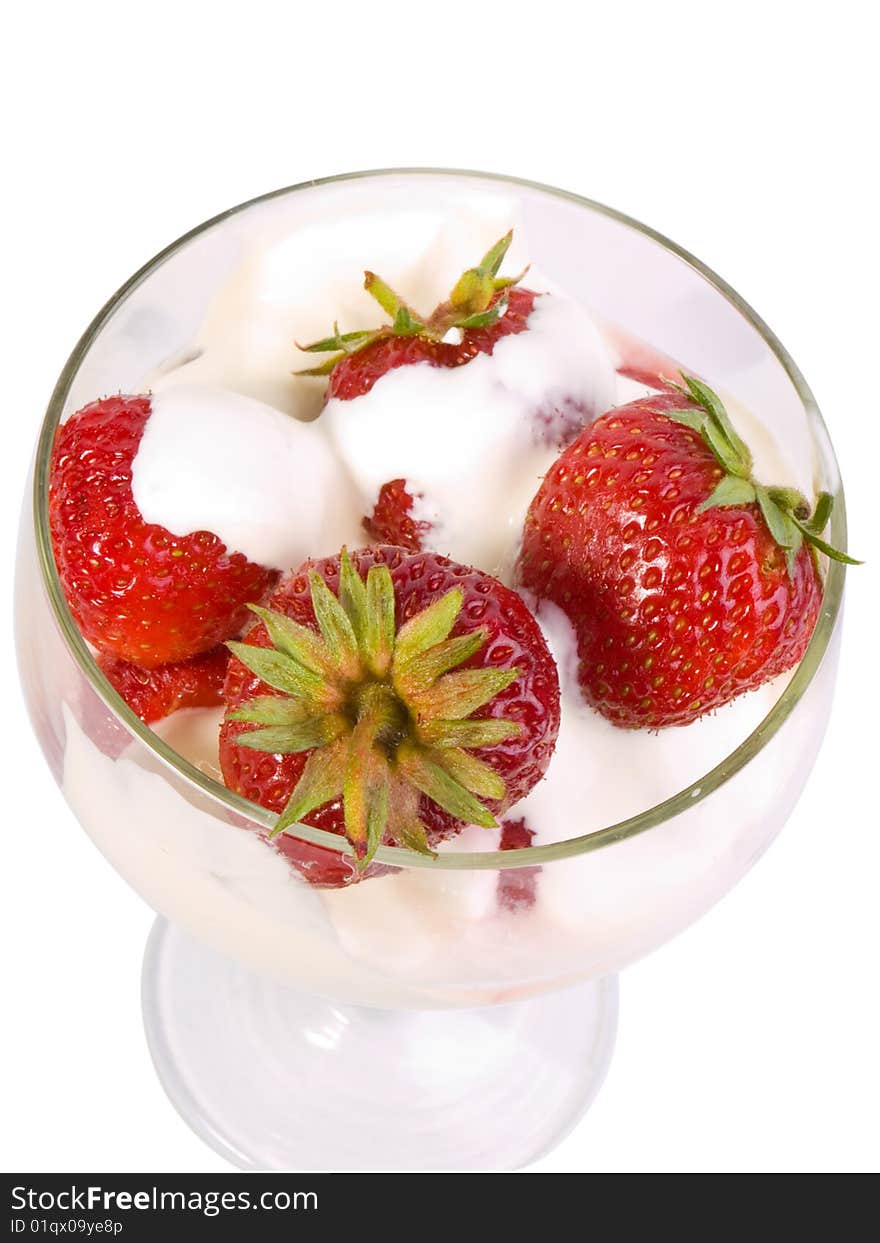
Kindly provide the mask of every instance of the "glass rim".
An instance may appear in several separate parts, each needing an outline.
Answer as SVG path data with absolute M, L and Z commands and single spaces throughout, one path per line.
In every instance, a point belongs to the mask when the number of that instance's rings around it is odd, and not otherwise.
M 815 398 L 796 364 L 768 325 L 728 283 L 684 248 L 631 216 L 575 193 L 528 179 L 470 169 L 400 167 L 338 174 L 283 187 L 241 202 L 194 227 L 166 246 L 123 283 L 98 312 L 72 351 L 52 392 L 37 442 L 34 472 L 33 517 L 41 575 L 61 635 L 88 683 L 127 731 L 180 777 L 226 809 L 270 829 L 277 817 L 207 775 L 179 754 L 135 715 L 106 679 L 73 620 L 58 577 L 51 544 L 48 513 L 48 477 L 54 437 L 69 391 L 87 352 L 112 315 L 142 283 L 188 243 L 224 221 L 256 205 L 309 189 L 344 182 L 394 176 L 474 178 L 534 190 L 569 202 L 610 219 L 651 240 L 692 268 L 748 322 L 779 362 L 803 406 L 822 454 L 835 469 L 837 481 L 831 533 L 835 547 L 847 549 L 845 499 L 832 443 Z M 582 835 L 547 845 L 469 853 L 440 853 L 434 859 L 396 846 L 379 846 L 375 861 L 395 867 L 447 870 L 498 870 L 549 863 L 611 846 L 659 826 L 709 797 L 743 769 L 772 739 L 801 700 L 824 657 L 840 613 L 846 567 L 831 560 L 825 580 L 822 607 L 809 645 L 786 688 L 756 728 L 712 769 L 671 796 L 633 816 Z M 296 838 L 353 858 L 353 847 L 343 838 L 308 825 L 296 824 Z

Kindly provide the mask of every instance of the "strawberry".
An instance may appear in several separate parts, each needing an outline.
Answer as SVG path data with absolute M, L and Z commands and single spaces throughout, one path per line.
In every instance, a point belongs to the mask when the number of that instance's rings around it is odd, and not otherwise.
M 411 517 L 415 498 L 409 493 L 405 479 L 395 479 L 382 486 L 372 515 L 363 519 L 363 526 L 370 539 L 383 544 L 391 544 L 405 548 L 409 551 L 417 551 L 422 548 L 424 539 L 430 529 L 430 523 Z
M 521 277 L 505 278 L 497 276 L 512 241 L 512 230 L 494 245 L 475 268 L 469 269 L 459 278 L 448 300 L 437 306 L 430 316 L 421 316 L 372 271 L 365 272 L 364 287 L 392 319 L 392 323 L 373 329 L 341 334 L 336 326 L 331 336 L 300 348 L 307 352 L 331 354 L 322 364 L 298 373 L 305 375 L 330 375 L 325 401 L 336 398 L 347 402 L 368 393 L 380 378 L 399 367 L 425 363 L 436 367 L 453 368 L 466 364 L 479 354 L 491 354 L 500 338 L 526 331 L 537 294 L 517 285 Z
M 509 233 L 458 280 L 449 297 L 429 314 L 418 313 L 373 272 L 366 272 L 364 285 L 391 320 L 373 331 L 338 332 L 301 349 L 330 355 L 325 362 L 300 374 L 328 375 L 323 420 L 369 511 L 363 523 L 371 538 L 413 549 L 433 546 L 492 568 L 503 560 L 450 530 L 446 485 L 453 479 L 470 498 L 485 492 L 488 471 L 493 471 L 506 500 L 519 508 L 511 527 L 518 528 L 534 481 L 556 450 L 576 435 L 589 415 L 608 407 L 604 396 L 613 389 L 613 373 L 597 333 L 585 313 L 559 297 L 538 293 L 517 284 L 520 277 L 497 276 L 513 237 Z M 463 375 L 443 375 L 398 408 L 386 388 L 369 401 L 364 400 L 389 373 L 418 368 L 458 373 L 474 360 L 490 357 L 500 342 L 525 334 L 529 341 L 499 360 L 489 376 L 483 367 L 471 393 Z M 389 459 L 408 462 L 411 479 L 377 475 L 369 441 L 389 439 Z M 448 444 L 461 441 L 459 460 L 430 448 L 432 435 Z M 486 523 L 458 507 L 457 520 L 471 535 Z M 563 336 L 547 331 L 547 309 L 563 318 Z M 412 517 L 416 496 L 436 518 L 430 522 Z M 535 446 L 547 446 L 539 469 L 533 466 Z M 428 537 L 432 526 L 442 526 L 442 536 Z
M 684 384 L 613 410 L 585 429 L 548 472 L 528 512 L 518 570 L 519 581 L 538 596 L 551 600 L 566 613 L 577 636 L 580 684 L 587 701 L 616 725 L 632 728 L 684 725 L 791 668 L 803 655 L 818 616 L 823 592 L 813 550 L 851 562 L 820 538 L 831 514 L 831 496 L 821 495 L 811 516 L 805 499 L 792 489 L 765 487 L 753 479 L 751 454 L 735 431 L 719 398 L 701 380 L 683 376 Z
M 541 778 L 551 757 L 559 725 L 559 689 L 555 664 L 535 620 L 519 595 L 489 576 L 432 553 L 413 554 L 399 547 L 381 546 L 308 563 L 282 582 L 265 608 L 252 606 L 258 620 L 242 641 L 228 644 L 233 653 L 225 685 L 227 710 L 220 736 L 220 762 L 227 786 L 279 814 L 273 838 L 300 821 L 349 838 L 357 862 L 334 856 L 331 871 L 311 846 L 293 838 L 284 853 L 316 884 L 343 884 L 362 875 L 381 841 L 425 852 L 469 823 L 490 827 Z
M 523 910 L 533 906 L 536 899 L 537 877 L 541 870 L 540 866 L 526 866 L 513 869 L 499 869 L 498 880 L 498 903 L 504 908 L 511 911 Z M 531 846 L 534 832 L 528 828 L 524 818 L 507 819 L 502 822 L 502 834 L 499 849 L 503 851 L 524 849 Z
M 84 637 L 103 653 L 148 669 L 203 653 L 240 631 L 246 617 L 246 605 L 263 597 L 278 575 L 226 547 L 216 535 L 201 530 L 178 537 L 160 525 L 145 523 L 132 497 L 132 467 L 151 409 L 150 397 L 118 395 L 97 401 L 76 412 L 57 431 L 51 467 L 49 501 L 52 542 L 59 575 L 71 611 Z
M 151 724 L 182 708 L 215 707 L 223 703 L 223 688 L 229 656 L 226 646 L 220 645 L 210 651 L 185 660 L 145 669 L 115 657 L 99 656 L 98 664 L 113 687 L 144 723 Z
M 310 351 L 335 348 L 338 340 L 344 351 L 333 363 L 326 396 L 348 401 L 367 393 L 381 377 L 398 367 L 423 363 L 437 367 L 452 368 L 466 364 L 479 354 L 491 354 L 499 339 L 525 331 L 537 294 L 525 288 L 508 287 L 511 282 L 496 278 L 485 286 L 486 302 L 481 295 L 459 310 L 454 302 L 455 294 L 424 321 L 407 308 L 404 332 L 398 327 L 403 303 L 375 274 L 367 272 L 365 286 L 394 318 L 394 324 L 374 332 L 348 334 L 305 347 Z M 325 373 L 326 366 L 303 374 Z M 357 338 L 370 338 L 358 345 Z M 444 334 L 457 340 L 443 340 Z M 477 309 L 468 312 L 467 305 Z

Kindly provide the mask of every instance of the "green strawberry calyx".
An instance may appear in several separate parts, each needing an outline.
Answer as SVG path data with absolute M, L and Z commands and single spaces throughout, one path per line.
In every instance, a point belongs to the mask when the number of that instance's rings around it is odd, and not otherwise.
M 476 752 L 521 734 L 521 726 L 514 721 L 472 716 L 520 676 L 518 668 L 459 667 L 481 650 L 489 636 L 484 626 L 449 637 L 463 609 L 463 591 L 453 588 L 397 627 L 394 585 L 387 565 L 371 565 L 364 581 L 344 548 L 341 554 L 338 596 L 314 569 L 308 575 L 317 631 L 279 612 L 251 605 L 267 632 L 270 646 L 231 641 L 226 645 L 242 663 L 276 693 L 257 696 L 228 713 L 227 719 L 259 727 L 237 734 L 236 744 L 274 754 L 309 753 L 298 781 L 270 836 L 278 835 L 327 802 L 342 799 L 346 834 L 363 869 L 385 837 L 416 852 L 432 854 L 418 809 L 422 795 L 462 822 L 497 828 L 496 819 L 481 800 L 501 800 L 507 791 L 503 779 Z
M 694 404 L 686 408 L 664 411 L 667 417 L 696 431 L 711 450 L 723 473 L 713 491 L 699 507 L 700 512 L 718 506 L 740 506 L 752 503 L 757 504 L 772 537 L 785 554 L 788 571 L 791 576 L 797 554 L 805 542 L 814 552 L 821 552 L 833 560 L 852 565 L 862 564 L 828 543 L 821 537 L 830 520 L 834 498 L 827 492 L 820 493 L 812 510 L 806 497 L 795 488 L 766 486 L 754 479 L 752 455 L 748 447 L 736 431 L 721 399 L 708 385 L 694 376 L 680 372 L 683 385 L 669 379 L 664 381 L 667 388 L 680 394 Z
M 522 279 L 527 269 L 515 277 L 500 277 L 498 273 L 513 239 L 511 230 L 485 254 L 476 267 L 466 270 L 458 280 L 449 297 L 428 316 L 422 316 L 411 307 L 381 278 L 371 271 L 365 272 L 364 287 L 390 317 L 391 322 L 376 329 L 342 333 L 336 324 L 332 335 L 307 345 L 297 345 L 302 351 L 310 353 L 330 353 L 331 357 L 315 367 L 299 371 L 297 375 L 320 376 L 330 374 L 340 360 L 385 337 L 421 337 L 433 342 L 441 342 L 451 329 L 464 330 L 490 327 L 503 316 L 508 306 L 508 290 Z

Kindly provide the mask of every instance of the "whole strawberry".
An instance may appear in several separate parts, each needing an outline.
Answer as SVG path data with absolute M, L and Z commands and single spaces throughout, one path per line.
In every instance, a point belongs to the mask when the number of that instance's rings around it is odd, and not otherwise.
M 148 669 L 205 652 L 239 631 L 247 618 L 246 605 L 263 597 L 278 575 L 225 546 L 217 536 L 205 530 L 180 536 L 143 520 L 132 496 L 132 467 L 151 409 L 150 397 L 118 395 L 97 401 L 76 412 L 58 429 L 51 463 L 49 507 L 53 549 L 61 583 L 72 613 L 85 638 L 102 652 Z
M 449 514 L 433 491 L 451 476 L 465 482 L 465 494 L 472 497 L 486 487 L 485 462 L 494 456 L 496 474 L 525 502 L 536 474 L 530 453 L 536 445 L 547 445 L 550 455 L 577 434 L 586 418 L 607 407 L 614 380 L 594 327 L 584 313 L 557 296 L 537 293 L 517 284 L 521 278 L 497 275 L 513 238 L 509 232 L 472 268 L 463 273 L 448 298 L 427 315 L 418 313 L 373 272 L 366 272 L 364 285 L 392 321 L 373 331 L 339 332 L 301 349 L 331 355 L 325 362 L 300 374 L 329 376 L 324 413 L 336 446 L 370 509 L 363 522 L 370 538 L 416 550 L 432 543 L 429 533 L 436 524 L 444 528 L 444 552 L 457 547 L 448 529 Z M 498 371 L 489 387 L 489 400 L 450 389 L 443 377 L 414 400 L 407 399 L 395 412 L 351 408 L 391 372 L 415 368 L 452 372 L 493 354 L 500 341 L 526 334 L 536 353 L 525 352 L 517 364 Z M 376 477 L 367 440 L 376 437 L 391 443 L 392 455 L 420 474 L 427 467 L 427 505 L 416 515 L 415 500 L 426 501 L 424 491 L 407 479 Z M 534 329 L 549 302 L 564 319 L 563 334 Z M 443 448 L 458 437 L 465 451 L 476 435 L 482 448 L 471 462 L 463 451 L 453 463 Z M 484 522 L 465 513 L 462 525 L 473 534 Z M 501 394 L 501 415 L 490 403 Z M 463 546 L 477 559 L 469 540 Z M 546 344 L 552 336 L 556 350 Z
M 223 701 L 222 695 L 229 655 L 225 646 L 220 645 L 210 651 L 183 661 L 173 662 L 150 669 L 145 669 L 115 657 L 99 656 L 98 664 L 113 687 L 144 723 L 151 724 L 182 708 L 211 707 L 219 706 Z
M 294 849 L 284 851 L 315 884 L 342 884 L 358 877 L 383 841 L 424 852 L 470 823 L 490 827 L 542 777 L 552 754 L 559 725 L 559 688 L 555 664 L 535 620 L 519 595 L 488 576 L 433 554 L 412 554 L 401 548 L 382 546 L 306 564 L 279 586 L 243 641 L 228 644 L 233 653 L 225 688 L 227 711 L 221 731 L 220 762 L 227 786 L 280 814 L 273 837 L 301 821 L 347 837 L 354 846 L 358 871 L 333 859 L 330 872 L 312 847 L 293 838 Z
M 811 517 L 805 498 L 791 489 L 766 488 L 751 478 L 752 458 L 714 392 L 694 377 L 683 377 L 684 385 L 613 410 L 585 429 L 549 471 L 527 514 L 518 569 L 519 581 L 540 597 L 553 601 L 568 615 L 577 638 L 580 683 L 587 701 L 616 725 L 633 728 L 684 725 L 791 668 L 804 654 L 821 606 L 822 590 L 814 549 L 849 562 L 820 538 L 831 512 L 831 497 L 822 494 Z

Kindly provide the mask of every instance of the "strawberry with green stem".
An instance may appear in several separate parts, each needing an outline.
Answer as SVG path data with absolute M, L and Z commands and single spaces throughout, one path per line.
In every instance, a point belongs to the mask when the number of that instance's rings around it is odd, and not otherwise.
M 823 492 L 812 512 L 805 498 L 793 488 L 765 486 L 753 477 L 752 457 L 715 392 L 695 377 L 682 375 L 683 384 L 666 383 L 666 391 L 610 411 L 584 430 L 548 472 L 527 514 L 518 569 L 519 581 L 539 597 L 552 601 L 568 616 L 577 637 L 580 684 L 586 700 L 616 725 L 632 728 L 687 724 L 791 668 L 804 654 L 821 607 L 822 589 L 816 553 L 852 564 L 852 559 L 830 546 L 821 535 L 831 514 L 832 498 Z
M 364 287 L 390 317 L 392 322 L 376 329 L 341 333 L 337 324 L 331 336 L 299 348 L 306 352 L 330 354 L 324 362 L 296 374 L 330 377 L 327 396 L 350 400 L 367 393 L 380 378 L 397 367 L 423 362 L 440 367 L 457 367 L 465 364 L 480 353 L 489 353 L 503 336 L 524 331 L 537 294 L 517 287 L 525 271 L 514 277 L 500 277 L 499 271 L 514 236 L 511 230 L 486 253 L 478 265 L 462 274 L 448 298 L 426 317 L 413 310 L 387 283 L 370 270 L 365 273 Z
M 227 711 L 221 731 L 220 760 L 228 786 L 279 813 L 273 838 L 302 821 L 349 838 L 362 872 L 382 841 L 429 854 L 438 842 L 470 823 L 490 827 L 541 778 L 550 759 L 559 725 L 559 689 L 555 665 L 535 620 L 519 595 L 488 576 L 433 554 L 413 554 L 396 547 L 382 546 L 307 564 L 281 584 L 243 642 L 229 644 L 233 653 L 225 689 Z M 316 884 L 341 884 L 357 877 L 324 867 L 308 847 L 301 853 L 285 851 Z
M 447 375 L 420 389 L 417 415 L 405 402 L 398 415 L 377 413 L 377 407 L 362 400 L 391 372 L 420 366 L 453 373 L 493 354 L 500 341 L 532 333 L 536 304 L 548 300 L 563 303 L 556 295 L 539 294 L 518 284 L 523 276 L 500 276 L 500 270 L 512 240 L 512 231 L 495 243 L 475 267 L 464 272 L 447 298 L 429 315 L 420 314 L 373 272 L 366 272 L 364 285 L 391 320 L 375 330 L 341 332 L 337 325 L 332 335 L 300 349 L 330 355 L 324 362 L 299 374 L 328 376 L 325 404 L 333 438 L 372 511 L 363 520 L 369 537 L 415 550 L 430 545 L 429 534 L 437 507 L 430 493 L 442 452 L 428 462 L 428 478 L 421 478 L 425 465 L 425 447 L 432 438 L 471 437 L 477 427 L 491 422 L 492 434 L 483 437 L 484 456 L 498 446 L 501 453 L 510 454 L 504 442 L 515 440 L 524 458 L 534 443 L 547 443 L 551 452 L 576 433 L 588 415 L 586 391 L 564 395 L 550 390 L 525 420 L 514 403 L 508 402 L 499 420 L 480 396 L 471 410 L 465 385 L 456 392 L 450 391 Z M 359 441 L 372 416 L 382 425 L 374 434 L 392 437 L 398 461 L 406 461 L 415 478 L 376 478 Z M 584 350 L 573 370 L 575 388 L 589 389 L 589 350 Z M 500 474 L 519 469 L 521 464 L 504 455 L 495 465 Z M 453 414 L 468 409 L 463 427 L 458 430 L 448 416 L 451 406 Z M 509 381 L 502 368 L 497 377 L 498 392 L 506 394 Z M 469 470 L 466 451 L 455 468 L 458 473 Z M 449 514 L 436 513 L 442 524 Z M 531 480 L 536 473 L 526 465 Z

